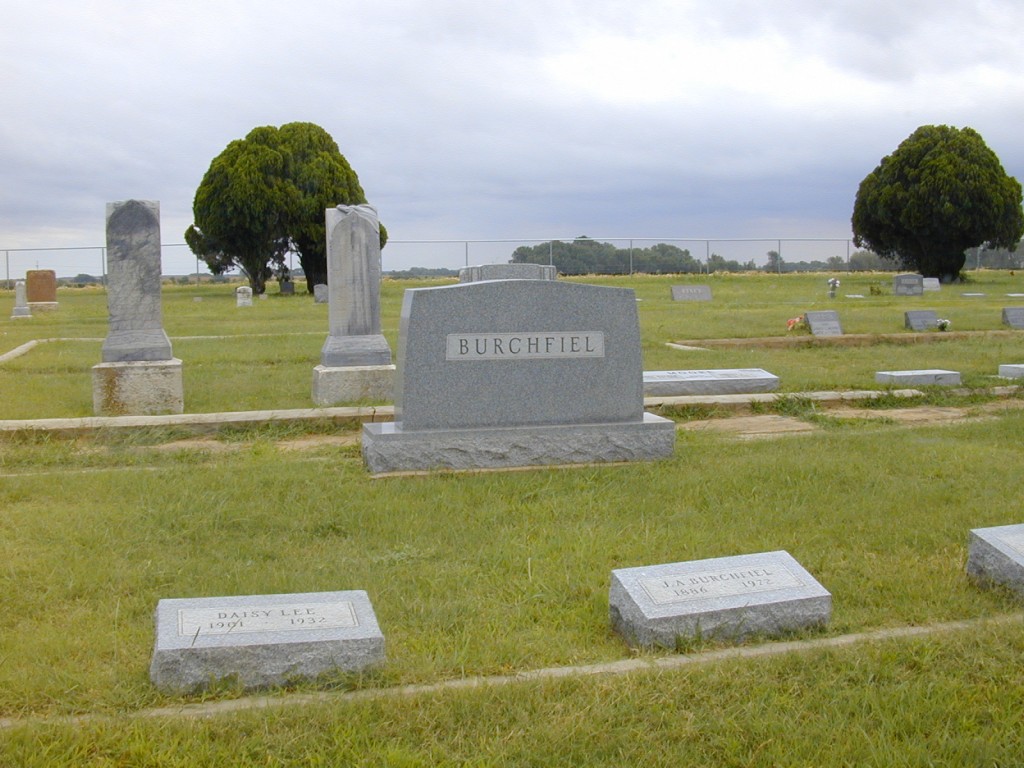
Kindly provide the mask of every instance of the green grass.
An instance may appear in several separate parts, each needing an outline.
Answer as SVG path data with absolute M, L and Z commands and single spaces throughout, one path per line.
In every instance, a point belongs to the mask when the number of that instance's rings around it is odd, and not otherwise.
M 387 640 L 387 664 L 364 676 L 339 676 L 297 686 L 299 692 L 365 690 L 626 659 L 636 656 L 608 628 L 608 584 L 612 568 L 786 549 L 834 595 L 830 626 L 798 636 L 811 638 L 1014 614 L 1021 601 L 1003 590 L 981 590 L 963 575 L 969 529 L 1021 522 L 1015 505 L 1024 471 L 1024 412 L 1013 410 L 964 424 L 910 428 L 874 420 L 766 442 L 738 442 L 708 433 L 680 432 L 674 458 L 647 464 L 369 479 L 355 445 L 286 450 L 290 438 L 355 433 L 355 424 L 259 425 L 223 429 L 204 446 L 166 450 L 185 430 L 100 431 L 76 438 L 25 432 L 0 437 L 0 715 L 17 723 L 0 731 L 1 765 L 1012 765 L 1020 761 L 1022 690 L 1020 623 L 983 624 L 972 630 L 765 658 L 723 660 L 682 669 L 308 704 L 203 719 L 134 717 L 152 707 L 239 697 L 230 683 L 200 697 L 168 697 L 155 692 L 148 679 L 155 605 L 160 598 L 367 589 Z M 782 334 L 774 318 L 806 292 L 825 294 L 823 278 L 712 277 L 716 302 L 699 308 L 667 299 L 674 277 L 617 279 L 637 290 L 649 368 L 764 367 L 797 383 L 769 411 L 827 422 L 800 390 L 858 387 L 880 367 L 952 367 L 980 386 L 996 363 L 1022 359 L 1017 336 L 923 345 L 677 352 L 663 341 L 697 336 L 690 313 L 706 313 L 707 327 L 726 337 L 737 317 L 759 335 Z M 188 410 L 304 407 L 327 313 L 305 297 L 269 299 L 238 311 L 223 287 L 166 290 L 165 320 L 185 369 Z M 99 342 L 53 342 L 0 366 L 0 389 L 7 412 L 39 416 L 90 415 L 88 367 L 99 360 Z M 27 325 L 5 324 L 4 345 L 39 338 L 104 336 L 101 292 L 60 293 L 61 310 Z M 393 343 L 402 288 L 384 282 L 385 328 Z M 936 389 L 912 404 L 981 403 Z M 1009 276 L 983 274 L 971 289 L 1010 291 Z M 879 334 L 894 306 L 875 296 Z M 721 415 L 715 410 L 674 409 L 676 419 Z M 89 717 L 74 725 L 46 719 L 79 714 Z M 905 407 L 909 401 L 884 396 L 879 403 Z M 233 340 L 187 339 L 230 332 Z M 675 655 L 659 651 L 640 654 L 651 660 Z M 953 364 L 926 357 L 941 350 Z

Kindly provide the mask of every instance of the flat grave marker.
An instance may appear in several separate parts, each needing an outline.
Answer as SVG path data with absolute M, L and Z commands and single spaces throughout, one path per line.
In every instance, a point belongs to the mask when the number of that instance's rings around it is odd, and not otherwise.
M 959 372 L 940 369 L 922 369 L 916 370 L 877 371 L 875 375 L 876 383 L 908 386 L 909 385 L 938 386 L 959 386 L 961 382 L 961 376 Z
M 1024 596 L 1024 524 L 1009 525 L 975 529 L 969 532 L 967 574 L 982 586 L 995 584 L 1004 586 Z
M 905 328 L 918 332 L 937 330 L 938 326 L 938 320 L 937 313 L 933 310 L 912 310 L 904 312 L 905 318 Z
M 359 672 L 384 661 L 384 639 L 366 591 L 347 591 L 159 600 L 156 612 L 156 640 L 150 668 L 150 679 L 159 690 L 171 693 L 195 693 L 224 678 L 235 678 L 247 689 L 263 688 L 302 679 L 308 680 L 330 671 Z
M 1000 364 L 998 376 L 1005 378 L 1024 378 L 1024 364 Z
M 673 301 L 712 301 L 712 296 L 711 286 L 707 285 L 685 286 L 679 285 L 675 285 L 671 287 L 671 293 Z
M 1002 310 L 1002 323 L 1014 329 L 1024 329 L 1024 307 L 1004 307 Z
M 649 397 L 668 396 L 688 396 L 734 394 L 765 392 L 774 391 L 780 385 L 778 377 L 762 369 L 718 369 L 707 370 L 644 371 L 643 376 L 644 395 Z
M 680 639 L 700 637 L 741 640 L 749 636 L 774 636 L 802 628 L 827 625 L 831 615 L 832 596 L 787 552 L 777 551 L 746 555 L 612 570 L 608 609 L 612 626 L 631 647 L 647 648 L 654 647 L 675 648 Z
M 843 333 L 839 317 L 838 312 L 830 310 L 825 311 L 808 311 L 804 313 L 804 317 L 811 331 L 814 336 L 841 336 Z

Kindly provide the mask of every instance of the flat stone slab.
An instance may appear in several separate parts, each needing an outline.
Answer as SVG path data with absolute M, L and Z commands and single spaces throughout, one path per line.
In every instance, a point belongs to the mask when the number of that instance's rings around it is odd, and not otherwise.
M 518 427 L 423 430 L 407 431 L 394 422 L 363 424 L 362 455 L 368 470 L 373 474 L 449 469 L 460 470 L 648 460 L 667 458 L 674 454 L 675 426 L 673 421 L 645 412 L 641 422 L 597 424 L 576 424 Z
M 778 377 L 762 369 L 749 369 L 685 370 L 663 371 L 644 371 L 643 376 L 644 396 L 673 396 L 735 394 L 766 392 L 775 390 L 779 384 Z
M 751 636 L 774 636 L 803 628 L 827 625 L 831 615 L 832 596 L 786 551 L 763 553 L 613 570 L 609 595 L 610 620 L 613 628 L 633 647 L 656 647 L 675 648 L 683 638 L 720 638 L 738 640 Z
M 1024 378 L 1024 364 L 1010 364 L 1004 365 L 1002 363 L 999 367 L 999 371 L 998 376 L 1006 378 Z
M 1002 309 L 1002 323 L 1014 329 L 1024 329 L 1024 307 L 1006 307 Z
M 175 358 L 170 360 L 150 361 L 107 362 L 92 366 L 93 408 L 97 416 L 180 414 L 184 412 L 183 373 L 182 360 Z
M 983 585 L 1002 585 L 1024 595 L 1024 525 L 1018 524 L 970 530 L 968 548 L 967 574 L 973 579 Z
M 224 678 L 236 678 L 246 689 L 263 688 L 300 680 L 310 680 L 330 671 L 359 672 L 384 661 L 384 640 L 366 591 L 347 591 L 159 600 L 156 611 L 156 641 L 150 668 L 150 679 L 159 690 L 170 693 L 195 693 Z
M 671 287 L 671 293 L 673 301 L 712 301 L 712 296 L 711 286 L 707 285 L 687 286 L 675 285 Z
M 875 374 L 876 383 L 903 385 L 922 385 L 957 386 L 961 385 L 961 376 L 959 372 L 940 369 L 925 369 L 919 370 L 880 371 Z
M 810 328 L 812 335 L 817 336 L 841 336 L 843 333 L 838 313 L 835 311 L 827 310 L 825 311 L 808 311 L 804 313 L 804 318 Z
M 334 405 L 361 402 L 372 402 L 379 403 L 393 401 L 393 385 L 396 365 L 331 367 L 318 365 L 313 370 L 312 401 L 319 407 L 328 407 Z

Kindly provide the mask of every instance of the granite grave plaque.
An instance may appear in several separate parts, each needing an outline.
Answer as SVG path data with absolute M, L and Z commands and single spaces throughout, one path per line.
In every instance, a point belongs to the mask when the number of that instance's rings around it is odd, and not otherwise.
M 675 428 L 671 421 L 644 413 L 641 348 L 635 297 L 633 290 L 546 280 L 500 280 L 407 290 L 404 295 L 398 348 L 394 422 L 363 425 L 363 456 L 370 470 L 377 473 L 417 469 L 501 467 L 661 458 L 672 454 Z
M 923 277 L 919 274 L 908 273 L 894 276 L 893 281 L 893 291 L 894 295 L 903 296 L 918 296 L 923 295 L 924 290 Z
M 933 292 L 942 290 L 939 279 L 934 277 L 924 277 L 922 281 L 923 291 Z
M 907 386 L 915 385 L 932 386 L 959 386 L 961 382 L 961 377 L 959 372 L 940 369 L 922 369 L 916 370 L 882 371 L 876 372 L 875 379 L 877 383 Z
M 687 396 L 732 394 L 766 392 L 775 390 L 779 384 L 778 377 L 762 369 L 718 369 L 705 370 L 644 371 L 643 376 L 644 395 L 649 397 L 666 396 Z
M 500 263 L 462 267 L 459 271 L 459 283 L 506 279 L 551 280 L 555 280 L 557 276 L 557 269 L 552 265 L 547 265 L 531 263 Z
M 1024 364 L 1000 364 L 998 371 L 999 371 L 998 376 L 1005 378 L 1024 378 Z
M 930 331 L 938 329 L 938 320 L 937 313 L 933 310 L 912 310 L 904 312 L 905 318 L 905 328 L 918 332 Z
M 841 326 L 839 317 L 837 311 L 806 311 L 804 315 L 805 320 L 810 328 L 811 332 L 814 336 L 841 336 L 843 333 Z
M 676 647 L 680 639 L 704 637 L 740 640 L 750 636 L 774 636 L 798 629 L 827 625 L 831 615 L 831 595 L 787 551 L 754 554 L 613 570 L 609 595 L 610 622 L 631 647 Z
M 1014 329 L 1024 329 L 1024 307 L 1006 307 L 1002 309 L 1002 323 Z
M 981 585 L 995 584 L 1007 587 L 1024 596 L 1024 523 L 971 530 L 969 534 L 967 572 L 970 577 Z
M 686 286 L 680 285 L 675 285 L 671 287 L 671 293 L 673 301 L 712 301 L 712 296 L 711 286 L 707 285 Z
M 359 672 L 384 661 L 384 640 L 366 591 L 351 591 L 159 600 L 156 612 L 156 637 L 149 675 L 156 688 L 169 693 L 187 693 L 201 690 L 222 679 L 235 677 L 247 690 L 312 679 L 330 671 Z

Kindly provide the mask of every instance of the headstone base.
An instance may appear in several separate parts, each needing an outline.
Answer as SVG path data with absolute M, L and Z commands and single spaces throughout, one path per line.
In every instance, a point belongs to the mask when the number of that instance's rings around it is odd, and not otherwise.
M 1024 364 L 1000 364 L 998 376 L 1005 378 L 1024 378 Z
M 1024 595 L 1024 525 L 1019 524 L 970 530 L 969 536 L 968 559 L 966 568 L 968 576 L 983 585 L 999 584 Z
M 877 371 L 874 378 L 877 383 L 898 385 L 902 386 L 911 385 L 959 386 L 961 382 L 961 377 L 959 372 L 937 369 L 926 369 L 924 370 L 889 371 Z
M 93 399 L 94 413 L 99 416 L 132 415 L 183 414 L 184 407 L 182 373 L 182 362 L 179 358 L 162 361 L 140 361 L 103 363 L 93 366 Z
M 322 366 L 329 367 L 377 366 L 387 366 L 392 364 L 391 350 L 385 337 L 381 334 L 371 334 L 369 335 L 343 336 L 329 335 L 322 346 L 320 362 Z
M 752 636 L 776 636 L 790 631 L 827 624 L 831 615 L 831 595 L 786 551 L 764 553 L 622 569 L 612 571 L 609 602 L 611 624 L 630 646 L 676 648 L 681 639 L 708 638 L 739 640 Z
M 544 426 L 405 431 L 393 422 L 364 424 L 361 450 L 364 461 L 371 473 L 377 474 L 394 472 L 451 469 L 480 469 L 651 460 L 671 457 L 674 451 L 675 424 L 670 420 L 646 412 L 642 422 L 601 424 L 548 425 Z
M 28 318 L 32 317 L 31 309 L 27 306 L 15 306 L 12 311 L 11 319 Z
M 264 688 L 300 680 L 310 680 L 330 671 L 359 672 L 384 661 L 384 639 L 365 590 L 352 591 L 160 600 L 156 610 L 156 639 L 149 675 L 156 688 L 168 693 L 187 693 L 199 691 L 224 678 L 234 678 L 246 689 Z
M 393 401 L 393 387 L 396 365 L 330 367 L 318 364 L 313 370 L 312 400 L 319 407 L 367 401 L 376 403 Z
M 58 302 L 28 302 L 28 307 L 33 311 L 54 311 L 58 309 Z

